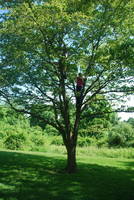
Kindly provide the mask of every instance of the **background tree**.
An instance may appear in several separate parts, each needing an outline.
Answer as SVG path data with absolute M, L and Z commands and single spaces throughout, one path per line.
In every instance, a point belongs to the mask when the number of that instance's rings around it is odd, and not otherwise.
M 109 146 L 127 147 L 134 147 L 134 130 L 131 124 L 124 122 L 119 122 L 118 124 L 113 127 L 112 128 L 109 132 L 108 138 L 108 142 Z
M 100 95 L 96 95 L 96 101 L 92 101 L 92 103 L 85 108 L 87 109 L 83 111 L 80 125 L 80 129 L 79 132 L 81 136 L 87 136 L 99 138 L 103 137 L 104 133 L 110 130 L 112 126 L 118 124 L 119 120 L 117 113 L 112 112 L 113 110 L 110 104 L 104 96 Z
M 93 103 L 99 102 L 96 96 L 101 95 L 113 104 L 120 100 L 123 95 L 131 94 L 133 91 L 132 83 L 133 85 L 133 39 L 132 35 L 133 29 L 131 25 L 133 22 L 132 8 L 134 3 L 125 0 L 103 1 L 69 0 L 27 1 L 2 2 L 2 9 L 8 8 L 8 12 L 2 16 L 0 28 L 0 59 L 0 77 L 1 81 L 0 88 L 0 96 L 17 111 L 28 113 L 54 127 L 60 132 L 67 150 L 67 164 L 66 169 L 70 174 L 76 170 L 76 149 L 79 126 L 82 117 L 84 117 L 84 111 Z M 78 66 L 80 66 L 83 73 L 87 78 L 83 89 L 80 95 L 80 99 L 79 104 L 76 104 L 77 94 L 75 87 L 75 82 Z M 45 110 L 47 113 L 50 106 L 53 111 L 52 115 L 45 115 Z M 116 110 L 124 110 L 125 107 L 116 107 Z M 98 114 L 97 108 L 91 114 Z M 34 110 L 30 111 L 34 104 Z
M 131 124 L 134 129 L 134 118 L 129 118 L 127 121 L 127 123 Z

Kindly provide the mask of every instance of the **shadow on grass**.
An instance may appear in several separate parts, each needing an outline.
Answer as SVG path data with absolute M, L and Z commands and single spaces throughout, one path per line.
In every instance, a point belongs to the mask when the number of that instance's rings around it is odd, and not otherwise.
M 130 161 L 128 162 L 123 162 L 123 164 L 126 168 L 130 170 L 134 170 L 134 161 Z
M 65 160 L 61 158 L 47 157 L 39 155 L 19 153 L 13 152 L 6 152 L 2 151 L 0 154 L 0 200 L 134 200 L 134 171 L 127 168 L 125 169 L 121 169 L 113 167 L 103 166 L 95 164 L 87 164 L 79 163 L 79 169 L 77 174 L 63 174 L 58 172 L 58 168 L 63 168 L 65 164 Z M 127 167 L 130 164 L 127 162 Z

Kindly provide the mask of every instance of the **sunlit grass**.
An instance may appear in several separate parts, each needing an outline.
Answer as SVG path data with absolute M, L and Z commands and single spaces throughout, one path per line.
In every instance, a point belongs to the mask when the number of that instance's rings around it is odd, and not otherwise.
M 132 158 L 133 160 L 134 156 L 134 148 L 108 148 L 106 147 L 98 148 L 94 146 L 90 146 L 88 147 L 77 147 L 77 155 L 80 156 L 80 155 L 84 156 L 84 155 L 92 157 L 96 156 L 99 157 L 117 158 Z M 49 145 L 45 150 L 45 152 L 52 153 L 57 153 L 61 155 L 63 154 L 64 156 L 66 153 L 66 151 L 65 146 L 61 145 L 57 146 L 58 145 Z
M 134 148 L 108 148 L 104 147 L 102 148 L 92 147 L 88 147 L 80 148 L 79 146 L 78 151 L 78 155 L 86 155 L 84 154 L 91 156 L 107 157 L 112 158 L 134 158 Z

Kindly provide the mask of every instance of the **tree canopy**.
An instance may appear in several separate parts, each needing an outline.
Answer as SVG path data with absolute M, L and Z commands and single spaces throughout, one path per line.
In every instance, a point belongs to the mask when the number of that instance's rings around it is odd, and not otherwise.
M 133 65 L 133 48 L 134 44 L 133 35 L 133 31 L 134 17 L 132 11 L 134 4 L 132 1 L 120 0 L 109 1 L 102 0 L 98 1 L 76 0 L 60 0 L 28 1 L 16 2 L 18 1 L 6 2 L 2 2 L 2 9 L 7 9 L 7 12 L 1 15 L 0 32 L 0 81 L 0 96 L 15 109 L 21 112 L 31 114 L 58 129 L 62 136 L 69 155 L 70 149 L 74 150 L 77 142 L 78 129 L 81 117 L 84 117 L 84 111 L 92 105 L 98 105 L 107 100 L 114 107 L 107 107 L 101 114 L 97 107 L 89 113 L 89 117 L 92 115 L 103 114 L 106 112 L 111 112 L 115 109 L 117 111 L 125 111 L 124 103 L 121 107 L 121 101 L 122 97 L 133 93 L 134 70 Z M 79 67 L 86 78 L 84 87 L 80 96 L 80 101 L 77 105 L 76 78 Z M 53 110 L 52 115 L 47 115 L 49 109 Z M 133 111 L 132 107 L 129 111 Z

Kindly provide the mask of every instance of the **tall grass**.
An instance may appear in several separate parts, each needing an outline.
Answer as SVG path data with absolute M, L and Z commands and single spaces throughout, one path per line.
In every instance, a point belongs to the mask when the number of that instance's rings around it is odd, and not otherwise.
M 82 148 L 78 147 L 77 151 L 79 156 L 80 155 L 84 155 L 83 154 L 91 156 L 107 157 L 112 158 L 134 158 L 134 149 L 132 148 L 109 148 L 105 147 L 99 148 L 95 147 L 91 146 L 93 147 L 86 147 Z
M 77 156 L 81 156 L 83 155 L 93 157 L 97 157 L 95 156 L 99 157 L 112 158 L 128 158 L 133 159 L 134 157 L 134 148 L 108 148 L 106 147 L 98 148 L 94 146 L 91 146 L 87 147 L 77 147 Z M 65 155 L 66 153 L 66 148 L 62 145 L 56 146 L 58 145 L 48 145 L 46 149 L 45 147 L 45 152 L 52 153 L 56 153 L 61 155 Z

